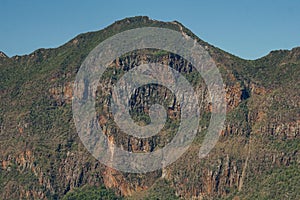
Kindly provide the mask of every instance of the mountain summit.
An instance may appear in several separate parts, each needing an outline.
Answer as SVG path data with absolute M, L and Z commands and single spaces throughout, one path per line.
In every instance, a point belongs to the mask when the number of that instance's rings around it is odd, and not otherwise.
M 1 51 L 0 52 L 0 58 L 8 58 L 8 56 L 4 53 Z
M 134 17 L 117 21 L 103 30 L 81 34 L 60 47 L 52 49 L 39 49 L 28 55 L 8 57 L 1 53 L 0 68 L 0 190 L 2 199 L 100 199 L 120 199 L 125 198 L 144 199 L 300 199 L 300 170 L 299 166 L 300 160 L 300 59 L 299 47 L 289 51 L 279 50 L 257 60 L 243 60 L 203 41 L 178 22 L 164 22 L 152 20 L 147 17 Z M 115 60 L 107 69 L 99 82 L 95 107 L 99 124 L 109 139 L 108 148 L 113 148 L 112 143 L 127 151 L 134 153 L 153 152 L 164 147 L 172 139 L 180 121 L 180 105 L 169 90 L 158 85 L 137 88 L 130 100 L 131 115 L 136 123 L 144 125 L 149 123 L 149 105 L 157 102 L 164 106 L 169 116 L 165 126 L 159 134 L 148 138 L 137 138 L 123 132 L 116 124 L 110 109 L 111 89 L 116 81 L 131 69 L 142 64 L 156 62 L 165 64 L 180 72 L 193 86 L 198 92 L 201 99 L 201 118 L 197 135 L 187 152 L 175 162 L 164 169 L 144 174 L 136 174 L 124 173 L 108 167 L 96 160 L 86 149 L 79 138 L 73 120 L 72 109 L 73 83 L 80 66 L 91 50 L 104 40 L 120 32 L 140 27 L 163 27 L 178 31 L 190 36 L 206 49 L 216 64 L 222 76 L 225 85 L 227 110 L 226 121 L 218 142 L 208 156 L 200 160 L 198 153 L 208 126 L 212 110 L 209 99 L 209 93 L 202 78 L 185 59 L 175 54 L 154 49 L 144 49 L 128 53 Z

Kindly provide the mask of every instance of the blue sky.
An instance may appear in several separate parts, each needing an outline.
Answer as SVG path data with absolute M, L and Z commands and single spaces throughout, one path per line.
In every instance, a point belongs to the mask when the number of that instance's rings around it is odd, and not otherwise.
M 1 23 L 0 36 L 0 50 L 11 56 L 28 54 L 39 48 L 58 47 L 79 34 L 90 31 L 99 30 L 109 25 L 115 21 L 127 17 L 141 15 L 146 15 L 153 19 L 168 21 L 178 20 L 202 39 L 228 52 L 246 59 L 254 59 L 265 55 L 272 50 L 279 49 L 290 49 L 300 45 L 300 1 L 257 0 L 246 1 L 246 0 L 227 1 L 223 0 L 191 1 L 186 0 L 176 1 L 150 0 L 152 1 L 134 0 L 87 1 L 69 0 L 62 1 L 54 0 L 29 0 L 25 1 L 13 0 L 0 0 L 0 19 Z

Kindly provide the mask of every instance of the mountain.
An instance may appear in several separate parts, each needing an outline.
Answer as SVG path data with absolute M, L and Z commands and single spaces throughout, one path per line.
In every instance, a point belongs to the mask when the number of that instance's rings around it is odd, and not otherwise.
M 203 41 L 178 22 L 162 22 L 143 17 L 133 17 L 118 21 L 103 30 L 81 34 L 60 47 L 52 49 L 39 49 L 28 55 L 9 57 L 0 52 L 0 191 L 2 199 L 89 199 L 94 199 L 100 195 L 102 199 L 174 199 L 178 198 L 189 199 L 300 199 L 300 102 L 300 49 L 272 51 L 266 56 L 256 60 L 243 60 Z M 100 124 L 111 141 L 129 151 L 135 152 L 154 151 L 166 145 L 177 126 L 179 109 L 175 106 L 168 108 L 170 122 L 164 132 L 150 138 L 140 139 L 125 134 L 117 127 L 109 110 L 110 86 L 128 70 L 143 63 L 154 61 L 166 64 L 181 72 L 197 89 L 204 98 L 201 115 L 200 130 L 188 151 L 175 162 L 164 169 L 142 174 L 124 173 L 105 166 L 98 161 L 86 150 L 78 136 L 73 119 L 72 110 L 72 84 L 81 64 L 90 52 L 102 41 L 120 32 L 139 27 L 164 27 L 189 35 L 207 50 L 221 73 L 226 90 L 227 115 L 224 129 L 220 134 L 219 142 L 205 158 L 199 159 L 198 152 L 207 129 L 211 112 L 208 100 L 208 93 L 201 77 L 195 75 L 185 59 L 170 52 L 159 52 L 154 49 L 139 50 L 125 55 L 115 60 L 106 72 L 104 77 L 99 84 L 99 88 L 102 92 L 96 106 Z M 158 101 L 165 102 L 173 96 L 163 88 L 154 85 L 148 88 L 138 88 L 132 100 L 133 118 L 140 123 L 147 123 L 147 103 Z
M 0 59 L 7 58 L 9 57 L 4 53 L 1 51 L 0 52 Z

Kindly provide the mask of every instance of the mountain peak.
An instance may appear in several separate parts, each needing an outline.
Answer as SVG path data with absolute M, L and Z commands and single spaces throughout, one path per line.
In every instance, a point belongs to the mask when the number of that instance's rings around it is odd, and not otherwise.
M 8 58 L 8 57 L 4 52 L 0 51 L 0 58 Z
M 115 21 L 114 25 L 115 24 L 119 24 L 128 23 L 141 22 L 154 21 L 152 20 L 147 16 L 135 16 L 133 17 L 129 17 L 119 20 Z

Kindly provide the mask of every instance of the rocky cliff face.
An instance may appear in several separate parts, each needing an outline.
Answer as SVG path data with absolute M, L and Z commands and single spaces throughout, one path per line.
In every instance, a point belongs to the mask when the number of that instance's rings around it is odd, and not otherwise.
M 220 50 L 200 40 L 179 23 L 166 23 L 153 21 L 145 17 L 139 17 L 122 20 L 99 32 L 80 35 L 62 47 L 50 50 L 39 50 L 28 56 L 14 57 L 1 62 L 0 153 L 0 191 L 3 199 L 52 199 L 61 198 L 66 194 L 78 187 L 89 186 L 104 186 L 113 189 L 118 196 L 138 198 L 154 195 L 151 191 L 158 193 L 166 188 L 172 188 L 175 196 L 187 199 L 240 198 L 273 198 L 271 191 L 281 181 L 287 186 L 276 197 L 288 196 L 297 199 L 299 195 L 297 187 L 292 181 L 298 179 L 300 159 L 299 82 L 300 65 L 299 50 L 273 52 L 264 58 L 254 61 L 245 61 Z M 157 101 L 166 107 L 169 119 L 168 124 L 159 135 L 144 139 L 135 138 L 124 133 L 116 126 L 109 108 L 112 86 L 120 76 L 138 65 L 155 61 L 172 67 L 184 75 L 199 92 L 199 99 L 203 99 L 201 106 L 202 116 L 199 133 L 189 150 L 177 161 L 164 169 L 145 174 L 133 174 L 123 173 L 105 166 L 93 158 L 84 147 L 77 135 L 72 117 L 71 103 L 72 97 L 72 86 L 76 73 L 87 53 L 102 40 L 115 33 L 138 26 L 162 26 L 180 31 L 193 37 L 208 50 L 222 74 L 226 89 L 227 117 L 224 129 L 220 134 L 219 142 L 206 158 L 200 160 L 197 155 L 208 125 L 211 108 L 206 86 L 200 76 L 194 76 L 195 70 L 180 56 L 169 53 L 159 54 L 154 50 L 143 50 L 131 53 L 114 61 L 99 84 L 96 107 L 99 123 L 111 142 L 131 152 L 151 152 L 166 145 L 171 139 L 178 124 L 180 108 L 171 92 L 164 87 L 153 85 L 139 88 L 131 98 L 132 116 L 139 124 L 147 124 L 149 105 Z M 162 180 L 166 181 L 164 185 L 157 189 L 157 183 Z M 270 179 L 273 175 L 278 178 Z M 141 190 L 145 195 L 141 197 Z M 266 193 L 259 190 L 265 189 Z

